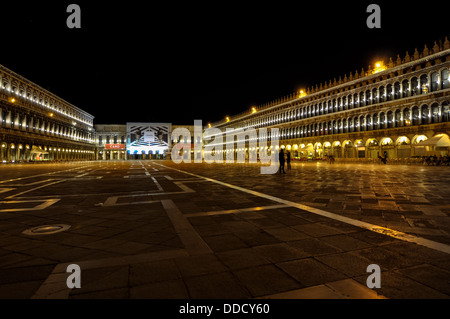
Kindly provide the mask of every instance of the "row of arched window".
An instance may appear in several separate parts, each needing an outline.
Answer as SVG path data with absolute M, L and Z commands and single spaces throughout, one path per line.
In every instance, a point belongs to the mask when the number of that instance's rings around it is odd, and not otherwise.
M 4 109 L 0 108 L 0 127 L 5 128 L 33 133 L 35 133 L 83 141 L 90 142 L 92 138 L 92 133 L 88 131 L 64 124 L 58 121 L 50 120 L 41 116 L 23 113 L 18 111 L 15 109 Z
M 284 111 L 279 113 L 259 118 L 248 122 L 248 127 L 258 128 L 281 123 L 323 115 L 370 105 L 433 92 L 450 88 L 449 69 L 446 68 L 439 71 L 432 72 L 418 76 L 414 76 L 408 79 L 399 80 L 385 85 L 381 85 L 377 87 L 362 89 L 361 91 L 326 100 L 320 100 L 314 103 Z
M 280 134 L 280 139 L 287 139 L 334 134 L 368 131 L 390 128 L 402 127 L 414 125 L 420 125 L 444 122 L 450 122 L 450 106 L 448 101 L 445 101 L 440 104 L 434 103 L 430 106 L 426 104 L 420 106 L 406 107 L 402 109 L 398 109 L 355 116 L 338 118 L 334 120 L 321 122 L 281 129 Z
M 22 83 L 5 73 L 0 73 L 0 88 L 7 94 L 16 99 L 23 100 L 22 102 L 32 102 L 47 108 L 48 110 L 57 112 L 89 125 L 93 125 L 93 118 L 79 111 L 68 105 L 57 101 L 53 98 L 27 84 Z

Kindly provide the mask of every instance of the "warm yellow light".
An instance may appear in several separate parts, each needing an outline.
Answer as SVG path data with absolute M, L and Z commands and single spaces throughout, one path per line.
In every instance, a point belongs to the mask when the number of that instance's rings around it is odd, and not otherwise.
M 303 97 L 307 95 L 304 91 L 305 90 L 299 90 L 298 95 L 299 99 L 301 97 Z
M 419 142 L 423 141 L 427 140 L 427 137 L 423 135 L 419 136 L 418 136 L 416 140 L 417 143 L 421 143 Z
M 51 116 L 49 117 L 53 117 L 53 113 L 48 114 Z
M 208 123 L 208 128 L 211 128 L 211 123 Z
M 228 117 L 226 117 L 226 122 L 229 122 L 230 120 L 230 118 Z
M 252 107 L 252 113 L 256 113 L 257 111 L 255 107 Z
M 375 63 L 375 67 L 372 72 L 373 74 L 383 71 L 387 69 L 387 67 L 385 66 L 383 61 L 379 61 Z

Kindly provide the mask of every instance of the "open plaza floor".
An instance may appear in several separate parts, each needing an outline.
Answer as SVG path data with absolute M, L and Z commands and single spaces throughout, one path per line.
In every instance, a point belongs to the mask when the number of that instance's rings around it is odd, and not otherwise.
M 299 298 L 336 299 L 385 298 L 450 298 L 450 169 L 446 166 L 304 163 L 294 163 L 286 174 L 261 175 L 259 164 L 176 164 L 171 161 L 93 161 L 85 162 L 1 165 L 0 171 L 0 298 L 108 298 L 195 299 L 204 298 L 245 299 L 249 298 L 284 299 Z M 68 288 L 66 281 L 69 275 L 66 267 L 75 263 L 81 268 L 81 288 Z M 367 288 L 367 267 L 373 264 L 380 266 L 381 288 Z

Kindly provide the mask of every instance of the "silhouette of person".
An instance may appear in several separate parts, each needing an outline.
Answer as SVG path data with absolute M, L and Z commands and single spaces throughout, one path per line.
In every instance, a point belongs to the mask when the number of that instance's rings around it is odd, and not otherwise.
M 279 156 L 280 171 L 280 175 L 283 171 L 284 174 L 286 174 L 285 169 L 285 160 L 284 153 L 283 149 L 280 149 Z
M 384 152 L 384 157 L 381 157 L 378 153 L 378 157 L 381 161 L 382 162 L 384 163 L 382 164 L 386 164 L 387 162 L 387 152 Z

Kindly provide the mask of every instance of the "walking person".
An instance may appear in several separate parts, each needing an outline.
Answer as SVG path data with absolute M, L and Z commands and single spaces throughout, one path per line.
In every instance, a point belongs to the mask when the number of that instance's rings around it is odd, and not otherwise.
M 285 160 L 284 153 L 283 149 L 280 148 L 279 157 L 280 171 L 280 175 L 283 171 L 284 174 L 286 174 L 285 169 Z

